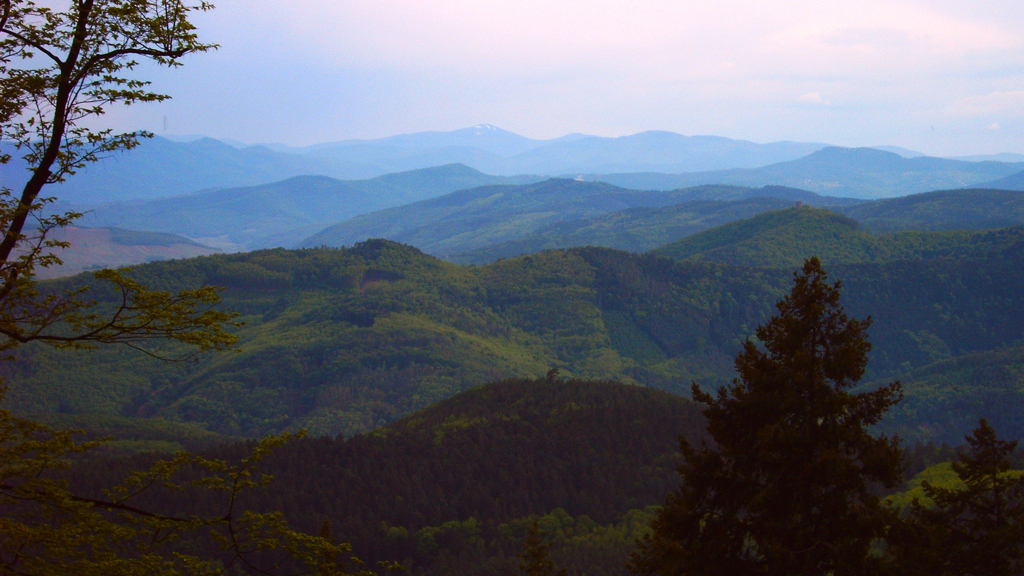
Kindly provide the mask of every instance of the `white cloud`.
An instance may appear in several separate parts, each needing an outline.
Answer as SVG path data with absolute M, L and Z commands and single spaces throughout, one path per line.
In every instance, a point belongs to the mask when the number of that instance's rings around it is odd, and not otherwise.
M 802 95 L 796 99 L 801 103 L 816 104 L 829 104 L 830 102 L 822 97 L 820 93 L 816 92 L 811 92 Z

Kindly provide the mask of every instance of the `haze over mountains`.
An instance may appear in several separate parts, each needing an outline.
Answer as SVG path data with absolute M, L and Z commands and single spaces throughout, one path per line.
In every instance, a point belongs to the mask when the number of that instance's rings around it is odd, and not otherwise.
M 223 307 L 237 313 L 238 353 L 202 355 L 194 363 L 166 364 L 134 349 L 107 347 L 86 354 L 29 343 L 0 372 L 5 381 L 18 382 L 5 399 L 15 411 L 58 426 L 121 439 L 106 454 L 133 453 L 134 464 L 161 453 L 303 428 L 312 434 L 266 462 L 285 488 L 261 495 L 261 503 L 314 532 L 326 518 L 369 559 L 402 558 L 415 574 L 465 574 L 485 565 L 515 574 L 515 548 L 534 520 L 560 526 L 559 561 L 580 573 L 618 575 L 666 487 L 676 481 L 677 437 L 701 438 L 699 407 L 684 397 L 692 382 L 711 392 L 735 378 L 735 356 L 792 285 L 793 269 L 816 254 L 841 288 L 850 317 L 870 318 L 871 358 L 861 391 L 900 379 L 907 397 L 873 430 L 897 433 L 904 442 L 957 442 L 983 417 L 1008 438 L 1024 438 L 1024 192 L 965 185 L 1013 185 L 1021 176 L 1019 164 L 920 157 L 909 151 L 820 147 L 803 156 L 762 166 L 698 172 L 495 176 L 458 162 L 355 180 L 309 174 L 263 183 L 170 195 L 152 186 L 144 197 L 95 205 L 79 227 L 60 230 L 81 251 L 68 250 L 64 272 L 167 258 L 133 267 L 129 275 L 153 289 L 172 292 L 211 284 L 223 289 Z M 236 150 L 206 141 L 222 160 L 194 156 L 178 183 L 216 176 L 219 162 L 238 152 L 270 158 L 328 159 L 335 166 L 369 166 L 372 158 L 401 162 L 463 157 L 604 162 L 625 139 L 592 141 L 580 134 L 541 143 L 490 128 L 478 133 L 430 133 L 288 151 L 280 147 Z M 39 284 L 45 294 L 87 287 L 102 309 L 120 301 L 87 274 Z M 689 139 L 719 155 L 766 152 L 743 143 Z M 277 162 L 265 164 L 261 178 L 312 164 Z M 159 503 L 184 514 L 194 500 L 183 494 Z M 645 132 L 628 145 L 664 138 L 679 143 L 677 136 Z M 919 445 L 911 451 L 925 458 L 937 450 Z M 118 188 L 95 188 L 96 198 Z M 159 342 L 171 354 L 179 344 Z
M 334 223 L 362 214 L 435 197 L 458 190 L 487 185 L 528 183 L 540 179 L 532 176 L 506 177 L 486 175 L 461 165 L 450 165 L 382 176 L 367 180 L 343 181 L 323 176 L 298 176 L 279 182 L 257 186 L 209 190 L 184 196 L 102 205 L 84 215 L 80 223 L 90 226 L 114 226 L 179 234 L 231 251 L 294 245 L 311 234 Z
M 745 186 L 777 185 L 794 187 L 828 195 L 871 199 L 906 195 L 940 189 L 976 187 L 1015 188 L 1016 180 L 1000 180 L 1024 170 L 1024 164 L 986 161 L 974 162 L 928 157 L 906 158 L 895 153 L 871 148 L 850 148 L 826 147 L 801 158 L 752 169 L 734 169 L 711 172 L 695 172 L 679 174 L 603 174 L 585 175 L 586 179 L 603 181 L 630 188 L 653 189 L 671 189 L 712 183 Z
M 448 132 L 424 132 L 373 140 L 336 142 L 300 148 L 275 145 L 238 147 L 207 138 L 181 143 L 157 137 L 134 150 L 89 166 L 57 189 L 63 207 L 86 212 L 78 225 L 172 234 L 224 251 L 240 251 L 279 246 L 346 246 L 374 236 L 409 242 L 432 254 L 465 262 L 481 262 L 547 248 L 592 244 L 644 251 L 718 224 L 783 206 L 760 201 L 718 210 L 705 205 L 694 212 L 677 207 L 674 216 L 649 211 L 698 200 L 727 202 L 757 196 L 829 206 L 850 205 L 853 198 L 870 199 L 976 186 L 1024 190 L 1024 163 L 929 158 L 901 148 L 839 148 L 816 143 L 756 143 L 709 136 L 688 136 L 652 131 L 615 139 L 574 134 L 551 140 L 534 140 L 489 125 Z M 973 222 L 974 229 L 1017 223 L 1015 214 L 993 217 L 993 210 L 979 211 L 991 222 Z M 138 260 L 97 257 L 64 270 L 133 263 Z M 584 183 L 514 188 L 544 180 L 553 174 L 565 174 Z M 631 209 L 644 209 L 650 221 L 642 224 L 631 215 L 610 216 L 603 223 L 583 221 Z M 0 182 L 14 185 L 19 166 L 14 162 L 0 168 Z M 607 232 L 628 220 L 631 231 L 614 239 Z M 609 201 L 607 184 L 618 188 L 618 200 Z M 572 222 L 577 231 L 548 229 Z M 505 189 L 473 190 L 483 186 L 510 186 Z M 753 191 L 772 188 L 774 196 Z M 710 184 L 702 195 L 694 191 Z
M 614 138 L 573 134 L 550 140 L 533 140 L 487 124 L 461 130 L 400 135 L 376 140 L 344 141 L 297 148 L 275 145 L 259 145 L 240 148 L 208 138 L 181 143 L 158 137 L 143 142 L 138 148 L 91 164 L 59 187 L 62 204 L 89 207 L 104 203 L 151 199 L 188 194 L 212 188 L 250 187 L 278 182 L 295 176 L 314 175 L 346 180 L 368 179 L 386 174 L 459 163 L 491 175 L 585 176 L 629 188 L 668 189 L 708 184 L 729 184 L 749 186 L 786 185 L 826 194 L 870 198 L 984 184 L 1024 171 L 1023 158 L 1010 154 L 998 156 L 1003 162 L 973 162 L 925 157 L 905 158 L 899 154 L 872 149 L 842 149 L 819 143 L 779 142 L 764 144 L 713 136 L 685 136 L 668 132 L 652 131 Z M 0 184 L 14 188 L 25 178 L 24 168 L 16 156 L 10 164 L 0 166 Z M 909 156 L 915 153 L 888 146 Z M 1016 182 L 1005 184 L 1016 190 Z

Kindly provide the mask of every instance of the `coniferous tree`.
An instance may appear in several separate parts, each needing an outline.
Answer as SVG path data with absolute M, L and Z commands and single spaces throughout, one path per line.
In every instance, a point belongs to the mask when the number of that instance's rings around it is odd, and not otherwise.
M 566 570 L 556 570 L 555 564 L 549 559 L 548 552 L 551 545 L 543 542 L 537 522 L 534 522 L 529 529 L 525 543 L 524 550 L 520 555 L 520 562 L 519 566 L 521 573 L 525 576 L 566 576 Z
M 1018 443 L 998 439 L 990 425 L 982 418 L 978 427 L 966 439 L 970 447 L 951 466 L 963 483 L 962 487 L 938 487 L 926 481 L 921 485 L 932 506 L 916 500 L 912 503 L 907 519 L 896 526 L 890 537 L 890 551 L 895 560 L 895 572 L 909 575 L 950 576 L 957 575 L 991 576 L 1020 575 L 1024 566 L 1024 475 L 1011 471 L 1010 456 Z
M 681 487 L 669 495 L 648 536 L 641 540 L 630 564 L 635 572 L 650 574 L 754 574 L 794 576 L 804 574 L 861 574 L 873 569 L 872 544 L 883 535 L 889 516 L 870 486 L 894 487 L 901 479 L 901 452 L 896 438 L 871 436 L 865 428 L 875 423 L 901 396 L 898 381 L 872 392 L 855 394 L 848 391 L 863 375 L 870 346 L 865 333 L 871 321 L 849 319 L 839 302 L 841 283 L 829 284 L 817 258 L 810 258 L 795 275 L 792 292 L 777 305 L 778 314 L 756 331 L 760 345 L 748 340 L 735 362 L 740 377 L 713 397 L 693 386 L 694 399 L 707 405 L 705 412 L 713 444 L 695 448 L 682 439 Z

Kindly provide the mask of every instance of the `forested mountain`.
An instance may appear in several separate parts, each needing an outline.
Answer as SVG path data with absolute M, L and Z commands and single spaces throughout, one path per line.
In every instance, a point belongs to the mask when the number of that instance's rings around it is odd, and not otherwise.
M 474 388 L 370 433 L 348 439 L 324 437 L 293 442 L 262 463 L 262 470 L 274 475 L 272 487 L 249 494 L 239 507 L 284 511 L 290 521 L 309 533 L 316 533 L 326 518 L 334 534 L 354 543 L 354 553 L 365 560 L 398 559 L 413 573 L 443 573 L 454 563 L 492 561 L 495 568 L 514 569 L 527 522 L 520 518 L 560 510 L 560 519 L 570 515 L 570 527 L 595 540 L 575 553 L 592 553 L 604 543 L 600 525 L 618 523 L 629 510 L 659 503 L 675 483 L 680 434 L 694 443 L 704 437 L 704 419 L 697 404 L 654 389 L 615 383 L 543 378 L 539 380 L 510 380 Z M 199 513 L 212 496 L 173 492 L 143 499 L 149 509 Z M 83 471 L 75 484 L 84 487 L 139 466 L 140 458 Z M 212 452 L 214 456 L 232 458 L 243 454 L 247 447 L 238 445 Z M 625 554 L 609 568 L 621 570 Z M 504 554 L 495 552 L 494 543 L 505 546 Z
M 726 186 L 708 186 L 668 191 L 649 191 L 629 190 L 605 184 L 564 179 L 552 179 L 541 183 L 518 186 L 485 187 L 460 191 L 438 198 L 365 215 L 338 223 L 304 240 L 302 246 L 347 246 L 371 238 L 384 238 L 413 245 L 430 254 L 447 257 L 516 240 L 562 222 L 586 219 L 621 210 L 645 207 L 663 207 L 696 200 L 723 200 L 762 197 L 771 197 L 817 204 L 844 203 L 843 199 L 826 198 L 805 191 L 778 187 L 767 187 L 755 189 Z
M 906 441 L 912 442 L 939 438 L 951 443 L 958 443 L 957 434 L 975 425 L 968 415 L 983 415 L 994 427 L 1004 430 L 1019 430 L 1024 419 L 1024 405 L 1021 392 L 1024 388 L 1024 346 L 1015 345 L 943 360 L 899 375 L 905 386 L 906 398 L 893 409 L 888 419 L 879 427 L 881 431 L 898 431 Z M 950 357 L 943 341 L 931 339 L 927 333 L 919 336 L 924 343 L 930 340 L 937 358 Z
M 1024 192 L 973 189 L 930 192 L 901 198 L 866 201 L 823 196 L 797 189 L 774 186 L 747 188 L 735 186 L 705 186 L 667 191 L 632 191 L 589 182 L 553 180 L 531 185 L 461 191 L 432 200 L 369 214 L 336 224 L 302 242 L 303 246 L 346 246 L 370 238 L 379 237 L 407 243 L 454 262 L 484 264 L 495 260 L 550 249 L 593 245 L 642 252 L 680 239 L 681 245 L 694 245 L 718 234 L 741 229 L 736 225 L 718 232 L 708 231 L 701 239 L 681 240 L 692 234 L 799 202 L 826 208 L 866 225 L 857 242 L 862 251 L 867 244 L 879 244 L 867 234 L 907 230 L 981 230 L 1024 224 Z M 825 243 L 803 244 L 803 253 L 827 254 L 829 250 L 853 250 L 837 237 Z M 788 259 L 776 261 L 774 265 L 797 265 L 795 252 Z M 748 233 L 768 221 L 761 220 L 747 226 Z M 845 261 L 877 260 L 866 255 L 854 260 L 846 256 Z M 818 234 L 805 226 L 800 234 Z M 773 242 L 784 241 L 780 235 Z
M 982 187 L 987 188 L 1013 190 L 1020 191 L 1024 191 L 1024 172 L 1018 172 L 991 182 L 985 183 Z
M 836 208 L 833 210 L 844 214 L 860 222 L 876 233 L 903 230 L 982 230 L 1024 224 L 1024 192 L 986 189 L 936 191 Z
M 610 213 L 593 218 L 556 223 L 541 228 L 532 234 L 450 257 L 451 262 L 485 264 L 500 259 L 539 252 L 543 250 L 588 246 L 601 246 L 636 252 L 644 252 L 697 232 L 742 218 L 748 218 L 760 213 L 792 206 L 793 202 L 769 197 L 756 197 L 751 199 L 728 201 L 698 200 L 661 208 L 634 208 Z
M 905 158 L 894 153 L 872 148 L 851 148 L 827 147 L 801 158 L 757 168 L 671 174 L 589 174 L 584 176 L 587 180 L 602 181 L 628 188 L 666 190 L 704 184 L 725 184 L 741 186 L 783 185 L 827 195 L 867 199 L 891 197 L 942 189 L 975 186 L 1019 172 L 1023 166 L 1019 163 L 993 162 L 971 162 L 930 157 Z
M 713 229 L 691 235 L 661 247 L 654 252 L 671 258 L 724 263 L 745 266 L 780 267 L 797 267 L 807 258 L 818 255 L 825 264 L 908 261 L 942 257 L 982 254 L 1017 245 L 1024 246 L 1024 227 L 1019 226 L 996 232 L 971 232 L 967 231 L 929 232 L 907 231 L 874 236 L 854 220 L 827 210 L 808 207 L 794 207 L 761 214 L 748 219 L 734 221 Z
M 302 176 L 259 186 L 213 190 L 143 202 L 128 202 L 99 206 L 84 215 L 80 222 L 92 226 L 120 226 L 140 230 L 152 230 L 183 235 L 210 243 L 231 251 L 293 245 L 313 232 L 346 218 L 482 185 L 521 184 L 538 180 L 530 176 L 510 177 L 490 176 L 462 165 L 455 164 L 407 172 L 390 174 L 366 180 L 341 181 L 322 176 Z
M 463 267 L 437 260 L 410 247 L 374 240 L 346 250 L 277 250 L 149 264 L 136 269 L 140 280 L 153 287 L 175 289 L 211 283 L 227 287 L 225 305 L 242 313 L 240 353 L 212 355 L 194 364 L 169 366 L 121 349 L 82 354 L 27 346 L 6 368 L 8 381 L 16 382 L 8 401 L 21 412 L 93 413 L 170 419 L 198 423 L 224 435 L 253 435 L 302 425 L 316 434 L 365 431 L 447 397 L 467 387 L 506 377 L 535 376 L 556 365 L 575 377 L 621 380 L 682 392 L 694 381 L 712 388 L 733 378 L 732 357 L 790 283 L 791 268 L 761 269 L 674 260 L 596 248 L 546 252 L 479 267 Z M 991 232 L 990 250 L 954 249 L 924 260 L 835 265 L 829 271 L 844 282 L 844 300 L 851 315 L 876 319 L 870 333 L 875 346 L 869 369 L 871 379 L 891 378 L 938 361 L 1012 345 L 1024 337 L 1024 253 L 1017 232 Z M 969 422 L 981 415 L 965 404 L 961 420 Z M 946 428 L 941 438 L 955 441 L 965 431 Z M 1018 438 L 1024 430 L 1012 427 L 1000 432 Z M 964 247 L 977 244 L 975 237 L 963 237 Z

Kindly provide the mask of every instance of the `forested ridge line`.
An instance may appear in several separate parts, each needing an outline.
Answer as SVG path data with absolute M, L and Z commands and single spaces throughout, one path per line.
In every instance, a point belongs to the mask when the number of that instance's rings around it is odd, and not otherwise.
M 275 250 L 148 264 L 132 272 L 150 286 L 172 290 L 209 283 L 225 286 L 224 307 L 241 312 L 240 353 L 205 358 L 192 365 L 167 366 L 129 352 L 108 350 L 79 355 L 33 347 L 4 369 L 20 383 L 9 400 L 20 413 L 86 413 L 192 422 L 233 437 L 304 427 L 316 434 L 351 434 L 372 429 L 472 386 L 508 377 L 535 376 L 554 366 L 575 377 L 617 380 L 681 392 L 694 380 L 711 389 L 732 379 L 732 356 L 770 311 L 789 280 L 790 270 L 695 262 L 595 248 L 550 251 L 478 267 L 454 265 L 425 255 L 413 248 L 386 241 L 370 241 L 349 249 Z M 858 317 L 873 316 L 870 379 L 880 381 L 961 356 L 1018 346 L 1024 341 L 1024 259 L 1015 232 L 990 232 L 983 250 L 949 250 L 917 260 L 832 266 L 833 274 L 848 286 L 847 308 Z M 926 431 L 919 439 L 955 441 L 966 431 L 954 426 L 933 427 L 918 411 L 893 424 L 900 429 Z M 977 416 L 977 404 L 959 403 L 961 421 L 969 422 Z M 971 393 L 964 387 L 944 391 L 966 400 Z M 49 285 L 68 286 L 86 281 L 81 277 Z

